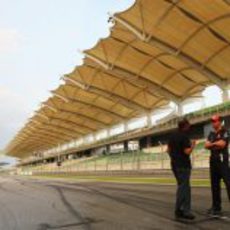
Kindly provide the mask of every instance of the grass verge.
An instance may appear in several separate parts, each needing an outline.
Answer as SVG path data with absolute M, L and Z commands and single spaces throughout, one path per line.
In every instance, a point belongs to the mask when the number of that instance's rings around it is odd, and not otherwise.
M 50 175 L 46 174 L 48 175 L 32 176 L 33 178 L 44 179 L 60 179 L 69 181 L 82 182 L 101 182 L 122 183 L 131 183 L 140 184 L 138 183 L 144 184 L 148 184 L 169 185 L 176 185 L 176 182 L 174 178 L 166 178 L 146 177 L 137 177 L 117 176 L 83 176 L 63 175 Z M 210 187 L 210 181 L 207 179 L 192 179 L 191 181 L 191 185 L 195 187 Z

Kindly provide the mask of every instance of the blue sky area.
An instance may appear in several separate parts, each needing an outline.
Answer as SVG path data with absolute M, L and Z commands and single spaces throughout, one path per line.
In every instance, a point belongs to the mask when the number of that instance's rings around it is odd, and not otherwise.
M 132 5 L 133 0 L 45 0 L 0 0 L 0 72 L 0 128 L 1 132 L 0 145 L 0 149 L 4 147 L 17 131 L 39 106 L 40 102 L 46 100 L 49 96 L 49 91 L 57 87 L 60 83 L 59 79 L 63 74 L 68 73 L 77 65 L 81 64 L 82 55 L 77 52 L 94 46 L 99 38 L 107 36 L 109 32 L 108 16 L 108 12 L 115 12 L 123 10 Z

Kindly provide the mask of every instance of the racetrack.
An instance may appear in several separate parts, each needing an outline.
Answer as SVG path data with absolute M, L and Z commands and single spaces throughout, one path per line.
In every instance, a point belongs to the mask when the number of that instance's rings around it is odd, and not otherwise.
M 68 182 L 64 180 L 45 180 L 20 177 L 0 177 L 0 230 L 48 230 L 53 229 L 62 230 L 95 229 L 102 230 L 119 229 L 117 230 L 155 229 L 229 229 L 230 225 L 230 219 L 220 220 L 209 219 L 205 214 L 206 209 L 210 206 L 210 188 L 193 188 L 193 209 L 198 218 L 192 223 L 175 222 L 173 213 L 175 186 L 158 185 L 148 184 L 138 184 L 86 182 Z M 230 217 L 230 205 L 227 201 L 225 190 L 223 196 L 225 215 Z

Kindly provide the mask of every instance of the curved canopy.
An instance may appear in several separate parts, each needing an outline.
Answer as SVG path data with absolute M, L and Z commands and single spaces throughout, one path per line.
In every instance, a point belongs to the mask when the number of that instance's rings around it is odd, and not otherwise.
M 34 151 L 42 151 L 63 143 L 76 139 L 99 130 L 128 120 L 150 112 L 172 101 L 178 104 L 188 98 L 198 94 L 209 85 L 216 85 L 225 90 L 230 77 L 230 7 L 228 0 L 192 0 L 137 0 L 131 8 L 124 12 L 112 15 L 110 19 L 114 22 L 110 36 L 99 41 L 96 46 L 91 49 L 84 51 L 85 57 L 83 65 L 76 67 L 72 73 L 63 76 L 64 84 L 52 92 L 53 96 L 46 101 L 41 108 L 28 122 L 7 147 L 7 152 L 12 155 L 20 157 L 28 155 Z

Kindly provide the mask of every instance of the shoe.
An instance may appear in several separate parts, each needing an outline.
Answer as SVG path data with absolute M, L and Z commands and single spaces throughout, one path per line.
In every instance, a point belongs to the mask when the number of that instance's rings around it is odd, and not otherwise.
M 178 218 L 182 218 L 183 216 L 183 211 L 181 210 L 176 210 L 175 213 L 175 217 Z
M 191 213 L 183 213 L 183 214 L 182 218 L 185 219 L 190 220 L 194 220 L 196 218 L 195 215 L 194 215 Z
M 213 217 L 221 217 L 222 215 L 222 214 L 221 210 L 216 209 L 214 208 L 210 208 L 207 212 L 207 214 Z
M 190 212 L 186 213 L 185 213 L 181 210 L 176 210 L 175 213 L 175 217 L 178 219 L 193 220 L 195 219 L 195 216 L 191 213 Z

